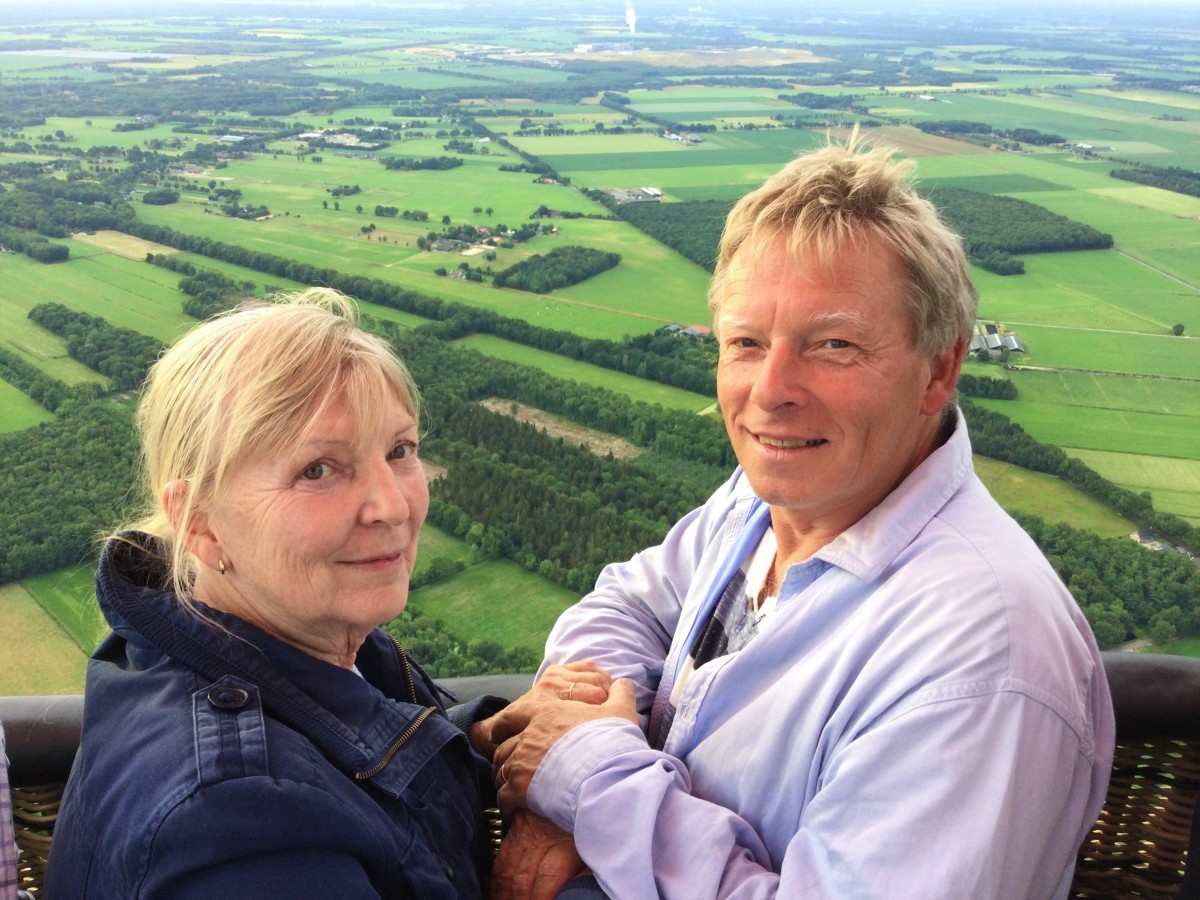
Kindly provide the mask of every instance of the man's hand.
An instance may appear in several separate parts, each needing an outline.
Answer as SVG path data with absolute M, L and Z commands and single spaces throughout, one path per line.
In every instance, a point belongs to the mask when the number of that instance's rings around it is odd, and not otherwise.
M 536 696 L 536 688 L 480 725 L 486 726 L 486 738 L 495 748 L 493 759 L 493 776 L 496 782 L 499 808 L 507 818 L 526 805 L 526 796 L 535 771 L 547 752 L 567 731 L 584 722 L 604 718 L 621 718 L 638 725 L 635 690 L 632 681 L 621 679 L 612 683 L 607 699 L 601 705 Z
M 591 704 L 602 704 L 608 697 L 612 679 L 605 670 L 591 660 L 548 667 L 533 687 L 514 703 L 529 699 L 556 699 Z M 476 723 L 472 726 L 470 739 L 475 750 L 489 760 L 493 760 L 496 747 L 499 741 L 492 738 L 493 725 L 496 717 Z M 511 737 L 511 731 L 503 736 Z
M 520 810 L 513 816 L 494 863 L 490 900 L 551 900 L 563 885 L 572 878 L 587 872 L 587 868 L 576 850 L 572 835 L 560 829 L 550 821 L 526 810 Z

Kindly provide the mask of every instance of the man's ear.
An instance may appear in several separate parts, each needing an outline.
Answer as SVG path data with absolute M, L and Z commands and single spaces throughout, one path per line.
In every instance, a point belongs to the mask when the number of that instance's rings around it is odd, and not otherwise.
M 190 483 L 181 479 L 168 483 L 163 489 L 161 497 L 163 507 L 177 535 L 187 549 L 203 565 L 216 569 L 221 558 L 220 542 L 211 529 L 209 519 L 194 495 Z
M 967 345 L 966 339 L 960 338 L 951 346 L 930 356 L 930 375 L 921 407 L 921 412 L 927 415 L 939 415 L 954 395 L 959 375 L 965 356 Z

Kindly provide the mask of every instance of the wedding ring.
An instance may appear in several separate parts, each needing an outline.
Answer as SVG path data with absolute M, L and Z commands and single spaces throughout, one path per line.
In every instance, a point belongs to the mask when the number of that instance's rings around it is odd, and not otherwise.
M 571 700 L 573 696 L 573 691 L 576 684 L 575 682 L 570 683 L 566 697 L 567 700 Z

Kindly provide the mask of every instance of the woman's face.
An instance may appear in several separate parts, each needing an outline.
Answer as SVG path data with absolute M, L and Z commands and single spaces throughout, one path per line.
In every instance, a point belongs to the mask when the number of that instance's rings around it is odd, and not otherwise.
M 277 453 L 239 463 L 229 479 L 225 499 L 209 514 L 206 528 L 225 573 L 206 558 L 196 582 L 197 598 L 239 616 L 311 654 L 347 666 L 369 631 L 403 611 L 416 556 L 418 532 L 428 510 L 428 489 L 417 451 L 417 424 L 398 399 L 393 399 L 379 421 L 360 421 L 342 397 L 335 398 L 306 436 Z

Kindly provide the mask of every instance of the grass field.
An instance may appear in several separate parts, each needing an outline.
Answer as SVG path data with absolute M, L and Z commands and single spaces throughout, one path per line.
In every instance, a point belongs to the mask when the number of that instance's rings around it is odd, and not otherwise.
M 1070 455 L 1078 458 L 1113 483 L 1135 492 L 1149 491 L 1156 508 L 1174 513 L 1188 520 L 1195 527 L 1200 527 L 1200 461 L 1179 459 L 1148 454 L 1137 454 L 1075 448 L 1068 451 Z
M 423 615 L 441 619 L 449 632 L 465 640 L 486 632 L 487 638 L 506 648 L 524 647 L 540 651 L 553 624 L 561 612 L 578 600 L 578 595 L 557 586 L 509 561 L 491 560 L 474 565 L 448 581 L 416 590 L 410 595 L 409 606 Z
M 177 289 L 179 274 L 71 240 L 72 257 L 67 262 L 50 265 L 12 265 L 17 261 L 6 255 L 0 261 L 5 280 L 7 303 L 16 318 L 24 319 L 29 309 L 41 303 L 58 302 L 74 309 L 104 318 L 115 325 L 132 329 L 168 343 L 196 321 L 183 314 L 181 307 L 184 296 Z M 29 324 L 38 334 L 37 343 L 41 343 L 43 331 Z M 19 329 L 22 323 L 14 321 L 13 325 Z
M 53 415 L 19 389 L 0 379 L 0 433 L 21 431 L 52 419 Z
M 30 695 L 82 693 L 84 683 L 86 655 L 74 641 L 64 633 L 58 622 L 46 613 L 24 586 L 15 583 L 0 586 L 0 633 L 4 634 L 8 650 L 0 656 L 0 695 Z
M 105 384 L 106 378 L 67 356 L 65 342 L 30 321 L 27 314 L 34 306 L 47 302 L 66 302 L 75 294 L 49 284 L 45 277 L 49 267 L 20 255 L 6 253 L 0 255 L 0 279 L 5 287 L 0 293 L 0 319 L 5 323 L 0 335 L 0 347 L 21 355 L 48 375 L 70 385 L 91 382 Z
M 712 402 L 710 397 L 659 384 L 508 341 L 493 335 L 476 334 L 455 342 L 459 346 L 466 347 L 492 357 L 536 368 L 556 377 L 602 387 L 644 402 L 657 403 L 665 407 L 699 412 Z
M 1159 645 L 1145 648 L 1144 652 L 1158 653 L 1191 657 L 1200 657 L 1200 638 L 1188 638 L 1175 640 Z
M 94 565 L 88 565 L 70 569 L 65 569 L 26 579 L 21 584 L 59 624 L 67 635 L 85 652 L 90 653 L 107 629 L 95 600 L 94 589 Z
M 470 548 L 466 541 L 449 535 L 437 528 L 426 524 L 421 529 L 419 539 L 416 567 L 418 571 L 428 567 L 429 563 L 434 559 L 440 557 L 466 562 L 470 555 Z
M 1137 530 L 1137 525 L 1115 514 L 1107 507 L 1053 476 L 1034 472 L 984 457 L 976 456 L 974 462 L 976 473 L 996 500 L 1008 511 L 1034 515 L 1050 522 L 1063 522 L 1075 528 L 1090 530 L 1107 537 L 1127 535 Z

